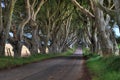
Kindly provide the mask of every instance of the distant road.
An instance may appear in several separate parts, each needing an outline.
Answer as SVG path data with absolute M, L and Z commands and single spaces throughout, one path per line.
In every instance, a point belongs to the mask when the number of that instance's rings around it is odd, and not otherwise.
M 83 74 L 83 66 L 82 66 L 84 62 L 85 61 L 80 58 L 81 56 L 82 55 L 78 55 L 79 52 L 77 52 L 77 56 L 75 53 L 73 56 L 72 56 L 65 58 L 59 58 L 53 59 L 42 61 L 41 61 L 37 63 L 28 64 L 24 66 L 16 68 L 13 69 L 0 71 L 0 80 L 80 80 Z M 76 51 L 77 51 L 81 51 L 77 49 Z
M 80 48 L 76 49 L 76 50 L 74 54 L 77 54 L 82 55 L 83 53 L 81 48 Z

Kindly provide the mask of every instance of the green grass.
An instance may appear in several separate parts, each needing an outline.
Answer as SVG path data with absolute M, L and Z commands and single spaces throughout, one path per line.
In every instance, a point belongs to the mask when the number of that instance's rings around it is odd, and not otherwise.
M 93 57 L 88 60 L 87 62 L 87 66 L 88 66 L 92 76 L 92 80 L 120 80 L 120 56 L 115 56 L 104 58 L 103 58 L 99 56 L 95 57 Z
M 120 44 L 119 42 L 118 47 L 120 50 Z
M 58 53 L 54 54 L 56 53 L 52 54 L 35 54 L 28 57 L 12 58 L 14 57 L 0 57 L 0 69 L 12 68 L 13 67 L 19 66 L 30 63 L 39 61 L 51 58 L 62 56 L 67 56 L 72 55 L 74 50 L 70 49 L 72 50 L 68 50 L 67 52 L 62 53 Z

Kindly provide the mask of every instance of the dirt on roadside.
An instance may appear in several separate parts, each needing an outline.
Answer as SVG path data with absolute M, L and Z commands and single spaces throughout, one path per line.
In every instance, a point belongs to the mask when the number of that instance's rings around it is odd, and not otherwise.
M 83 60 L 82 67 L 82 71 L 81 78 L 78 80 L 92 80 L 91 77 L 90 73 L 87 66 L 86 65 L 86 60 Z

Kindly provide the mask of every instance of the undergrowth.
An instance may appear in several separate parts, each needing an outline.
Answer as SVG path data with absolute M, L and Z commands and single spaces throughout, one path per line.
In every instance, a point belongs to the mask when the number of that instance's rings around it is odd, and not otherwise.
M 90 58 L 87 62 L 87 66 L 88 66 L 92 76 L 92 80 L 120 80 L 120 56 L 113 56 L 104 58 L 104 57 L 97 56 L 95 57 Z

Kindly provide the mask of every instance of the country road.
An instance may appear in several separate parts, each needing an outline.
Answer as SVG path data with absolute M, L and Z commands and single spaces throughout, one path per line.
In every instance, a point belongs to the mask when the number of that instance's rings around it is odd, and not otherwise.
M 77 54 L 79 53 L 77 52 L 78 53 L 73 55 L 69 57 L 64 58 L 66 57 L 51 59 L 42 61 L 35 63 L 29 64 L 19 67 L 13 69 L 5 70 L 0 71 L 0 80 L 84 80 L 82 79 L 81 79 L 83 75 L 83 65 L 84 61 L 85 60 L 81 59 L 81 54 Z

